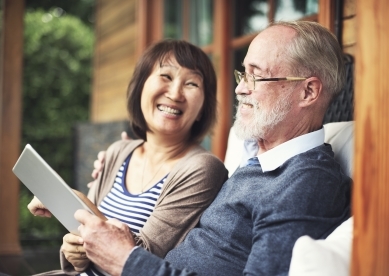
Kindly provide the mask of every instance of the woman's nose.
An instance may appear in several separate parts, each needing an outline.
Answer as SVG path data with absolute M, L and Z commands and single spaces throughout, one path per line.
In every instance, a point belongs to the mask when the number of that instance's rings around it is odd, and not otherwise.
M 166 94 L 167 97 L 172 100 L 176 102 L 180 102 L 184 100 L 184 93 L 182 85 L 178 83 L 172 83 L 169 88 Z

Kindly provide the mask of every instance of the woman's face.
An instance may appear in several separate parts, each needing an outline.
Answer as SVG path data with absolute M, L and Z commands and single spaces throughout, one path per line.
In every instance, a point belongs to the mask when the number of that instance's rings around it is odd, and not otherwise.
M 145 120 L 150 131 L 156 134 L 162 134 L 180 139 L 187 138 L 193 123 L 201 118 L 201 112 L 204 101 L 204 89 L 202 76 L 196 71 L 180 66 L 177 62 L 175 58 L 172 56 L 164 60 L 161 66 L 158 61 L 145 83 L 142 91 L 141 100 L 141 107 Z

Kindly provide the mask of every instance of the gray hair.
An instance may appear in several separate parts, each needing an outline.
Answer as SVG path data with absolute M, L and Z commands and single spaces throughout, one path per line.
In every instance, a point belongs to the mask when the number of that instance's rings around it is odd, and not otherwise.
M 290 65 L 293 73 L 298 74 L 305 77 L 314 76 L 318 77 L 322 82 L 326 97 L 330 101 L 340 92 L 344 85 L 345 81 L 345 71 L 343 59 L 343 52 L 335 36 L 327 29 L 316 22 L 302 21 L 294 21 L 288 22 L 281 21 L 271 23 L 268 28 L 275 26 L 282 26 L 289 27 L 295 30 L 297 34 L 293 39 L 286 50 Z

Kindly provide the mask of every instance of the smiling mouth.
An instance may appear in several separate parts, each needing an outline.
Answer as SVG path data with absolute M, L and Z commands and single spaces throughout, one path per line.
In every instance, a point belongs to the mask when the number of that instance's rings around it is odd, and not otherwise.
M 179 115 L 183 114 L 181 113 L 183 112 L 177 109 L 174 109 L 170 107 L 162 105 L 158 105 L 157 108 L 161 111 L 167 114 Z
M 247 108 L 251 108 L 249 109 L 253 108 L 253 105 L 251 104 L 245 103 L 241 103 L 241 108 L 245 108 L 243 109 Z

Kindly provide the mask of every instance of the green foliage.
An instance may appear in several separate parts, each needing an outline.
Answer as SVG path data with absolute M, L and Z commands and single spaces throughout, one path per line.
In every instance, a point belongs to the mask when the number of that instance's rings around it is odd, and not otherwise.
M 77 18 L 69 15 L 61 16 L 54 12 L 38 11 L 27 11 L 25 15 L 24 46 L 23 99 L 22 148 L 27 143 L 31 144 L 68 184 L 72 185 L 73 160 L 72 127 L 76 121 L 87 121 L 89 112 L 89 99 L 91 87 L 91 73 L 94 35 L 92 29 Z M 33 198 L 22 184 L 21 195 L 21 219 L 20 228 L 22 237 L 34 233 L 35 236 L 53 234 L 51 230 L 56 231 L 61 228 L 50 220 L 33 218 L 26 208 L 26 202 Z
M 85 23 L 89 26 L 91 26 L 94 20 L 94 12 L 95 0 L 54 0 L 56 1 L 50 0 L 29 0 L 25 2 L 26 11 L 27 10 L 42 9 L 46 11 L 51 11 L 55 10 L 62 14 L 74 15 Z

